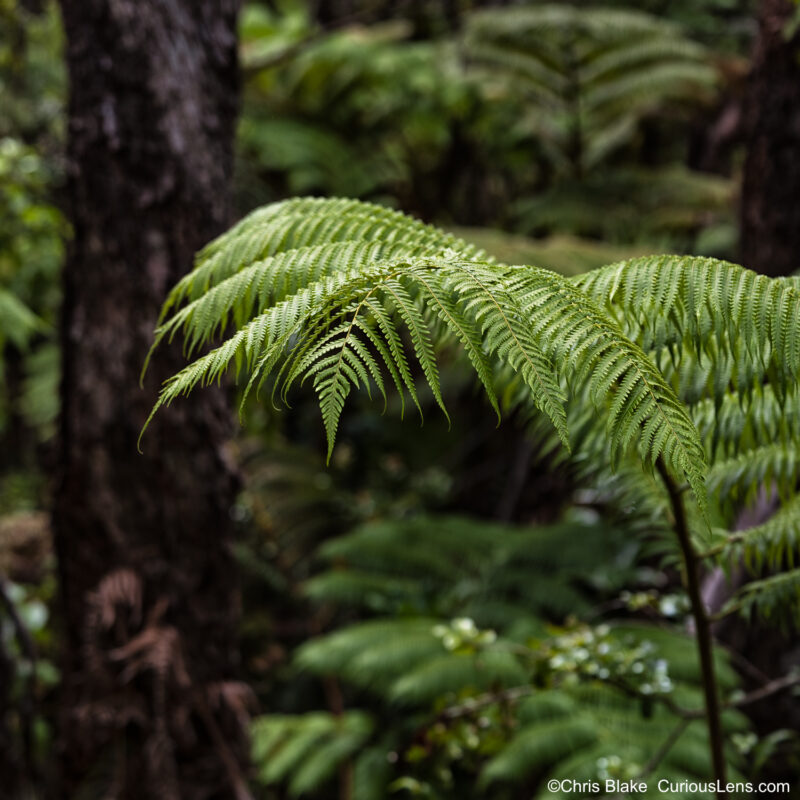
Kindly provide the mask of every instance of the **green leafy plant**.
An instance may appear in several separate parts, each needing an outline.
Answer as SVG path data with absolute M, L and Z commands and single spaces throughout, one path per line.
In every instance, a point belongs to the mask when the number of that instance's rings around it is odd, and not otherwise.
M 472 13 L 467 20 L 462 52 L 483 86 L 500 98 L 512 98 L 521 110 L 514 128 L 526 133 L 541 176 L 537 192 L 517 202 L 518 226 L 523 232 L 557 230 L 625 241 L 669 235 L 683 242 L 713 214 L 718 225 L 729 223 L 728 212 L 732 206 L 733 186 L 729 180 L 655 162 L 642 154 L 645 139 L 712 103 L 721 80 L 709 49 L 687 37 L 678 25 L 659 17 L 628 9 L 540 4 Z M 596 214 L 599 201 L 605 206 L 605 214 Z
M 743 534 L 725 534 L 738 508 L 766 482 L 789 500 L 797 477 L 796 436 L 792 421 L 800 359 L 800 294 L 794 279 L 771 279 L 714 259 L 667 256 L 633 259 L 569 279 L 535 267 L 499 265 L 472 245 L 393 211 L 355 201 L 295 199 L 257 210 L 199 253 L 196 268 L 177 284 L 166 301 L 154 344 L 181 334 L 194 361 L 166 383 L 152 412 L 197 387 L 219 379 L 230 368 L 248 376 L 244 396 L 272 381 L 272 394 L 285 398 L 293 385 L 309 380 L 318 396 L 330 455 L 345 402 L 352 389 L 363 388 L 387 401 L 393 387 L 401 403 L 418 407 L 423 387 L 446 413 L 439 377 L 442 347 L 461 345 L 493 409 L 522 405 L 535 419 L 548 418 L 559 440 L 591 471 L 617 470 L 620 476 L 644 475 L 646 480 L 631 479 L 645 506 L 663 509 L 682 565 L 696 631 L 715 777 L 724 783 L 725 763 L 719 692 L 712 655 L 711 619 L 700 595 L 699 576 L 706 557 L 715 558 L 708 529 L 725 542 L 738 542 Z M 791 571 L 743 589 L 742 607 L 770 597 L 760 610 L 769 615 L 798 586 Z M 222 343 L 197 357 L 197 351 L 220 334 Z M 739 424 L 749 435 L 736 436 L 734 404 L 739 407 Z M 771 427 L 778 430 L 778 437 L 764 441 Z
M 61 171 L 61 114 L 66 90 L 65 69 L 58 55 L 62 42 L 59 12 L 55 2 L 26 3 L 15 0 L 0 1 L 0 107 L 4 108 L 0 125 L 0 433 L 19 443 L 23 427 L 33 429 L 41 440 L 52 434 L 57 408 L 58 357 L 53 326 L 60 298 L 58 276 L 68 227 L 52 196 Z M 27 452 L 13 455 L 11 463 L 29 461 Z
M 545 779 L 581 776 L 586 781 L 636 777 L 666 741 L 671 743 L 655 774 L 697 780 L 708 776 L 710 767 L 701 720 L 680 715 L 703 702 L 692 640 L 674 628 L 635 623 L 549 625 L 544 618 L 561 619 L 574 612 L 590 616 L 592 603 L 646 577 L 637 575 L 634 556 L 613 575 L 597 569 L 607 551 L 619 547 L 627 532 L 567 519 L 556 526 L 521 528 L 452 517 L 429 517 L 371 523 L 325 544 L 320 552 L 327 566 L 306 584 L 306 593 L 322 608 L 340 607 L 346 620 L 354 612 L 380 615 L 310 639 L 296 653 L 294 669 L 317 676 L 325 686 L 335 681 L 369 725 L 357 748 L 342 746 L 335 766 L 306 775 L 305 760 L 333 729 L 344 732 L 340 712 L 268 715 L 256 721 L 254 757 L 266 785 L 285 784 L 292 796 L 300 784 L 324 797 L 327 781 L 351 772 L 353 797 L 384 798 L 391 789 L 436 797 L 514 797 L 515 787 L 533 787 Z M 716 653 L 717 670 L 726 693 L 738 682 L 722 653 Z M 728 731 L 741 731 L 745 724 L 740 714 L 726 713 Z M 641 604 L 637 595 L 624 602 L 631 610 Z M 735 753 L 728 751 L 731 771 L 737 774 Z M 295 745 L 309 725 L 316 732 Z M 278 727 L 284 737 L 264 735 Z
M 43 436 L 50 434 L 56 413 L 57 358 L 48 357 L 53 351 L 53 326 L 60 293 L 56 282 L 67 226 L 59 210 L 50 203 L 48 193 L 53 177 L 48 164 L 32 148 L 13 138 L 2 138 L 0 142 L 0 295 L 0 381 L 11 384 L 7 369 L 8 361 L 21 362 L 24 379 L 12 396 L 0 396 L 0 431 L 4 428 L 7 416 L 20 415 Z M 25 383 L 36 383 L 40 391 L 32 399 Z

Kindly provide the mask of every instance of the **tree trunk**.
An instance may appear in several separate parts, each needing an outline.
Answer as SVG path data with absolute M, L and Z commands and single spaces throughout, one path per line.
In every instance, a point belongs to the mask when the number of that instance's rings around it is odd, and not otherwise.
M 786 275 L 800 268 L 800 144 L 800 35 L 796 32 L 787 39 L 787 25 L 798 9 L 788 0 L 761 0 L 760 25 L 749 89 L 745 118 L 747 122 L 747 150 L 741 204 L 741 264 L 770 276 Z
M 54 533 L 61 585 L 65 645 L 60 720 L 61 797 L 72 797 L 79 786 L 91 783 L 98 796 L 116 798 L 215 798 L 247 796 L 240 773 L 244 760 L 242 687 L 236 684 L 238 589 L 230 551 L 232 528 L 230 510 L 239 483 L 225 452 L 230 425 L 222 394 L 207 391 L 158 415 L 144 442 L 144 455 L 137 453 L 137 436 L 162 380 L 181 364 L 180 352 L 161 352 L 142 389 L 137 381 L 161 304 L 169 287 L 191 266 L 193 253 L 230 222 L 229 184 L 239 84 L 236 33 L 237 0 L 61 0 L 70 80 L 68 193 L 74 233 L 64 275 L 62 411 L 54 513 Z

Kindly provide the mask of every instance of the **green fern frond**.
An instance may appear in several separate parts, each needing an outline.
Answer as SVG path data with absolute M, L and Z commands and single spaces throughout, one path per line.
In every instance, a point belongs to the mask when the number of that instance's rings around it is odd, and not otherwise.
M 298 797 L 318 788 L 334 775 L 340 764 L 358 752 L 372 733 L 373 723 L 369 716 L 360 711 L 348 711 L 339 716 L 323 712 L 315 712 L 299 716 L 283 715 L 269 715 L 256 718 L 251 725 L 252 757 L 261 784 L 270 785 L 288 781 L 289 796 Z
M 546 4 L 473 13 L 467 21 L 463 52 L 480 73 L 482 79 L 513 97 L 521 97 L 531 109 L 527 122 L 547 147 L 552 162 L 562 171 L 575 171 L 574 158 L 578 158 L 577 172 L 600 163 L 610 152 L 631 140 L 641 120 L 659 110 L 708 102 L 719 80 L 703 46 L 684 37 L 678 27 L 659 18 L 635 11 Z
M 481 785 L 485 787 L 499 780 L 520 782 L 538 769 L 552 764 L 564 758 L 576 750 L 582 749 L 594 743 L 598 736 L 596 725 L 591 718 L 579 712 L 569 717 L 543 721 L 533 727 L 528 727 L 519 732 L 503 751 L 489 762 L 481 773 Z
M 721 497 L 734 500 L 751 500 L 762 485 L 774 486 L 786 497 L 793 489 L 800 471 L 800 453 L 795 446 L 788 446 L 784 443 L 779 442 L 761 446 L 741 453 L 735 457 L 715 463 L 708 473 L 708 483 L 710 491 L 718 493 Z
M 477 692 L 489 690 L 493 687 L 511 687 L 525 684 L 530 676 L 516 657 L 509 652 L 487 650 L 469 654 L 459 653 L 446 653 L 424 661 L 397 679 L 390 688 L 389 697 L 392 701 L 407 705 L 419 705 L 430 703 L 452 691 L 456 687 Z
M 191 353 L 233 321 L 237 329 L 219 346 L 198 358 L 166 383 L 152 412 L 196 387 L 219 379 L 230 366 L 250 374 L 245 396 L 275 371 L 275 388 L 284 398 L 294 382 L 310 379 L 319 397 L 330 457 L 344 403 L 354 387 L 386 393 L 385 372 L 401 396 L 406 392 L 418 406 L 408 354 L 413 355 L 438 405 L 444 410 L 436 354 L 438 328 L 463 346 L 496 411 L 492 368 L 496 365 L 511 367 L 526 386 L 535 405 L 551 420 L 563 442 L 568 443 L 563 378 L 575 389 L 585 382 L 596 406 L 603 411 L 615 458 L 637 441 L 643 458 L 651 463 L 661 456 L 676 475 L 685 475 L 702 509 L 705 503 L 703 449 L 693 423 L 668 384 L 642 350 L 626 338 L 618 323 L 568 280 L 542 269 L 491 264 L 472 246 L 397 213 L 351 200 L 291 200 L 255 212 L 200 253 L 197 268 L 178 284 L 166 302 L 165 314 L 185 298 L 194 301 L 161 324 L 155 343 L 180 331 Z M 384 241 L 391 251 L 363 245 Z
M 609 266 L 577 278 L 576 282 L 581 288 L 624 320 L 626 333 L 649 350 L 689 343 L 697 354 L 714 355 L 708 349 L 713 345 L 732 357 L 747 356 L 749 363 L 762 366 L 759 374 L 770 374 L 773 391 L 779 392 L 795 382 L 800 372 L 800 330 L 795 323 L 800 311 L 800 293 L 792 281 L 770 278 L 732 264 L 714 259 L 671 256 L 658 256 L 632 260 Z
M 471 257 L 484 255 L 456 237 L 397 212 L 378 205 L 350 199 L 295 198 L 256 209 L 198 253 L 195 269 L 178 282 L 169 295 L 162 311 L 163 320 L 170 309 L 186 299 L 195 299 L 233 274 L 257 261 L 276 254 L 321 244 L 344 242 L 382 242 L 386 244 L 406 244 L 411 253 L 433 250 L 438 253 L 449 247 Z M 352 269 L 362 262 L 355 255 Z
M 584 588 L 599 577 L 596 569 L 603 552 L 616 541 L 622 546 L 624 532 L 608 525 L 598 526 L 567 522 L 553 526 L 525 528 L 490 524 L 462 518 L 437 516 L 370 523 L 323 545 L 319 553 L 331 566 L 305 584 L 306 594 L 320 602 L 332 602 L 383 614 L 414 613 L 422 615 L 469 616 L 483 629 L 509 625 L 516 620 L 529 620 L 532 612 L 560 620 L 589 607 L 590 601 Z M 603 571 L 603 584 L 622 586 L 628 573 L 626 568 Z
M 570 690 L 552 690 L 535 694 L 521 703 L 517 712 L 520 727 L 509 743 L 487 763 L 481 775 L 482 785 L 501 783 L 518 784 L 537 775 L 554 778 L 603 783 L 602 765 L 617 759 L 628 768 L 642 769 L 680 722 L 667 708 L 656 705 L 645 714 L 638 701 L 602 684 L 581 684 Z M 665 756 L 656 774 L 674 781 L 708 779 L 711 774 L 711 765 L 706 743 L 707 737 L 702 720 L 696 720 L 686 726 Z M 742 720 L 734 714 L 725 719 L 727 730 L 741 729 Z M 648 796 L 657 797 L 656 785 L 650 777 Z M 556 797 L 569 797 L 569 790 L 547 794 Z M 739 775 L 738 771 L 730 764 L 731 774 Z
M 775 570 L 787 567 L 794 567 L 800 557 L 800 495 L 795 495 L 764 523 L 729 535 L 721 557 L 726 561 L 742 562 L 752 573 L 759 573 L 764 567 Z
M 541 318 L 544 337 L 553 332 L 553 338 L 548 341 L 554 352 L 554 360 L 571 363 L 572 369 L 566 376 L 569 382 L 578 391 L 585 389 L 594 406 L 598 408 L 605 396 L 614 397 L 606 420 L 612 464 L 616 463 L 634 440 L 638 438 L 642 459 L 654 463 L 660 455 L 677 474 L 685 474 L 702 510 L 705 506 L 704 470 L 705 455 L 693 424 L 684 407 L 654 365 L 636 345 L 629 341 L 598 307 L 588 301 L 573 283 L 550 272 L 532 281 L 528 270 L 520 270 L 510 281 L 510 292 L 519 295 L 525 313 L 534 320 Z
M 388 687 L 408 669 L 426 659 L 440 656 L 442 652 L 441 642 L 433 635 L 433 628 L 437 623 L 437 619 L 413 618 L 394 620 L 380 620 L 365 622 L 308 642 L 299 648 L 296 654 L 296 662 L 299 667 L 322 675 L 331 674 L 339 675 L 358 686 L 388 691 Z
M 769 384 L 756 385 L 746 396 L 729 391 L 714 398 L 707 398 L 696 403 L 691 409 L 691 414 L 697 428 L 706 445 L 711 461 L 733 458 L 740 453 L 766 445 L 781 442 L 790 447 L 800 441 L 800 394 L 795 387 L 788 387 L 782 398 L 778 397 Z
M 783 625 L 788 621 L 795 627 L 800 626 L 800 568 L 795 568 L 763 579 L 747 583 L 723 609 L 723 613 L 738 611 L 749 617 L 757 616 L 764 621 Z

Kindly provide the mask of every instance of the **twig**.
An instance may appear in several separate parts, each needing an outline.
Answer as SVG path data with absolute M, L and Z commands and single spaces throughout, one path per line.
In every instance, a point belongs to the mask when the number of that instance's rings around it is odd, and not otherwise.
M 723 706 L 725 708 L 737 708 L 757 702 L 771 696 L 772 695 L 796 685 L 800 684 L 800 674 L 796 673 L 792 673 L 773 680 L 758 689 L 744 695 L 737 700 L 728 703 Z
M 662 744 L 632 781 L 635 783 L 643 781 L 655 771 L 688 726 L 691 720 L 686 719 L 682 719 L 674 729 L 670 733 Z M 630 793 L 623 791 L 614 796 L 614 800 L 619 800 Z
M 470 715 L 482 709 L 500 702 L 512 702 L 532 694 L 536 688 L 530 685 L 526 685 L 495 692 L 490 692 L 468 699 L 457 705 L 445 708 L 438 716 L 442 720 L 450 720 Z
M 644 780 L 655 771 L 688 726 L 692 720 L 683 718 L 674 728 L 659 748 L 641 770 L 637 776 L 636 780 L 640 782 Z

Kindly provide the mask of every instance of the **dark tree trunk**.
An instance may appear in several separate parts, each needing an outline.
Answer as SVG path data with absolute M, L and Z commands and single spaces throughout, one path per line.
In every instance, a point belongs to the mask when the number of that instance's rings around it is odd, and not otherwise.
M 61 0 L 71 89 L 69 109 L 69 200 L 74 233 L 64 277 L 62 414 L 54 515 L 54 532 L 62 591 L 65 643 L 60 723 L 61 797 L 71 797 L 80 784 L 104 782 L 96 796 L 127 798 L 215 798 L 247 796 L 243 783 L 242 688 L 236 683 L 238 590 L 230 549 L 232 530 L 230 511 L 237 489 L 237 477 L 225 454 L 229 420 L 221 394 L 207 391 L 162 413 L 145 439 L 143 456 L 137 452 L 137 436 L 163 378 L 181 363 L 179 352 L 162 352 L 141 390 L 139 375 L 165 291 L 191 266 L 193 252 L 230 222 L 229 184 L 239 83 L 235 34 L 238 0 Z
M 787 24 L 798 10 L 790 0 L 761 0 L 760 24 L 745 116 L 747 128 L 747 157 L 745 165 L 741 207 L 741 264 L 772 276 L 789 274 L 800 268 L 800 132 L 800 33 L 786 37 Z

